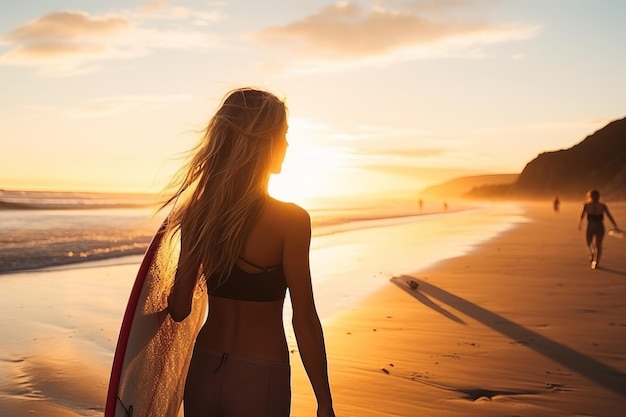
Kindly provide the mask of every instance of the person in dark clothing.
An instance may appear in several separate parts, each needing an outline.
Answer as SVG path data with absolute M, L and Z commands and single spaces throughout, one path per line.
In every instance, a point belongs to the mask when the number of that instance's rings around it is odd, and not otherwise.
M 589 253 L 589 259 L 591 263 L 591 268 L 596 269 L 600 261 L 602 254 L 602 244 L 605 233 L 604 222 L 603 222 L 605 213 L 617 230 L 617 225 L 606 204 L 600 202 L 600 192 L 594 188 L 587 193 L 587 200 L 584 204 L 580 217 L 578 228 L 581 229 L 584 218 L 587 217 L 586 243 Z

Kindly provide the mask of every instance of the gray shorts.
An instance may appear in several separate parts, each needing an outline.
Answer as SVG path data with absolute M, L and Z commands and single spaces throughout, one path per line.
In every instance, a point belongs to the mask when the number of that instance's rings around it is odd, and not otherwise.
M 227 353 L 220 353 L 197 346 L 194 351 L 185 387 L 184 400 L 185 417 L 289 417 L 291 397 L 290 380 L 290 367 L 288 363 L 267 361 L 239 356 Z

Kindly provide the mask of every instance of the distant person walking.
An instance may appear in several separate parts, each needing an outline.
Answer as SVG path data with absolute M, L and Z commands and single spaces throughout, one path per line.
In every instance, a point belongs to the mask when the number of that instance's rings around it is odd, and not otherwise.
M 560 200 L 558 196 L 558 194 L 555 198 L 553 202 L 553 206 L 555 213 L 558 213 L 560 210 Z
M 584 204 L 581 214 L 578 226 L 579 230 L 581 229 L 583 220 L 586 214 L 587 219 L 586 244 L 590 254 L 589 259 L 591 262 L 591 269 L 597 269 L 602 253 L 602 244 L 605 232 L 603 220 L 605 213 L 617 230 L 617 225 L 608 208 L 605 204 L 600 202 L 600 192 L 594 188 L 587 193 L 587 200 Z

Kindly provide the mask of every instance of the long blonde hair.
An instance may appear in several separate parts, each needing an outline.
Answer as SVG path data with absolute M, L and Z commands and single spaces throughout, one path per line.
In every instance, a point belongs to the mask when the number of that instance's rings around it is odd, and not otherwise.
M 172 185 L 176 190 L 162 205 L 161 210 L 174 202 L 174 206 L 168 217 L 166 236 L 173 236 L 179 232 L 187 244 L 179 259 L 178 269 L 198 271 L 198 275 L 208 278 L 215 273 L 225 273 L 231 270 L 241 253 L 248 234 L 260 214 L 267 197 L 267 188 L 271 171 L 273 139 L 286 124 L 286 108 L 284 102 L 269 92 L 248 88 L 240 88 L 228 93 L 220 108 L 210 120 L 201 140 L 191 152 L 189 161 L 179 172 Z

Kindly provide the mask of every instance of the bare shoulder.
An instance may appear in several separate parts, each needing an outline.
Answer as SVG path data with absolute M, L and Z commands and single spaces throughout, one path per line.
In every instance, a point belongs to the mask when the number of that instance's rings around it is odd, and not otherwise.
M 284 236 L 305 234 L 310 236 L 311 230 L 311 218 L 308 212 L 303 208 L 296 204 L 282 201 L 271 198 L 267 202 L 265 212 L 274 228 L 279 231 Z
M 281 228 L 289 229 L 293 227 L 301 228 L 302 227 L 310 227 L 310 215 L 305 209 L 294 203 L 290 203 L 270 198 L 267 203 L 266 209 L 269 215 L 282 226 Z

